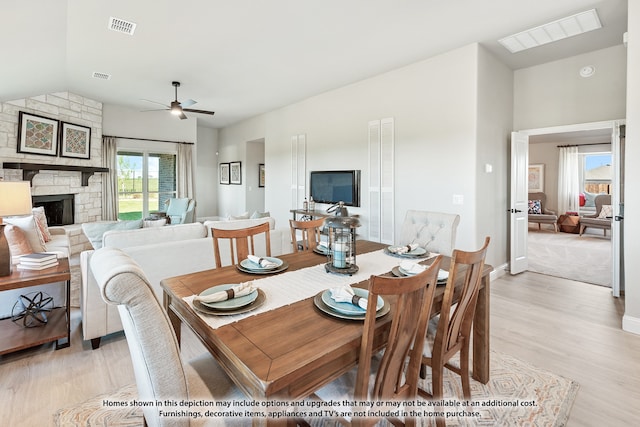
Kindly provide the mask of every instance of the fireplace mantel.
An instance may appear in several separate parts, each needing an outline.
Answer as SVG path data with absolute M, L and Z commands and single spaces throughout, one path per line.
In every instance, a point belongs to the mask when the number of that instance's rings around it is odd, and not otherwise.
M 110 170 L 104 167 L 91 167 L 68 165 L 42 164 L 36 163 L 27 163 L 3 162 L 3 169 L 21 169 L 23 172 L 23 179 L 32 182 L 34 176 L 42 170 L 74 171 L 82 172 L 81 173 L 82 186 L 88 186 L 88 180 L 95 172 L 107 172 Z

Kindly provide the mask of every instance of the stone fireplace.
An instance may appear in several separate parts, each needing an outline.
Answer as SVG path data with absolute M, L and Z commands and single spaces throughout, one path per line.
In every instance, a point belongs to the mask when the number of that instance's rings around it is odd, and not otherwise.
M 32 203 L 34 207 L 44 207 L 44 209 L 48 225 L 55 226 L 69 225 L 74 223 L 75 214 L 74 213 L 75 208 L 74 199 L 74 194 L 60 194 L 56 195 L 46 195 L 32 196 Z

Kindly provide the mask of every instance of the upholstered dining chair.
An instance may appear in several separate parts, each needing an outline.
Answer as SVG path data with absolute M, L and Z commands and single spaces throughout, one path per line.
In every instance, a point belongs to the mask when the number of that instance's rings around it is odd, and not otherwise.
M 321 240 L 321 230 L 324 224 L 324 218 L 320 218 L 315 220 L 303 221 L 289 220 L 292 242 L 294 252 L 312 250 L 314 250 Z M 301 237 L 299 241 L 298 237 L 298 232 L 300 232 Z
M 271 256 L 270 229 L 270 223 L 266 222 L 261 224 L 247 228 L 235 229 L 227 229 L 211 228 L 213 240 L 216 267 L 220 268 L 224 265 L 221 258 L 220 245 L 220 240 L 228 240 L 230 247 L 231 265 L 235 265 L 239 263 L 250 254 L 260 256 Z M 264 252 L 258 250 L 255 241 L 255 237 L 264 233 L 264 241 L 266 246 Z
M 469 351 L 472 325 L 488 246 L 491 238 L 486 237 L 482 248 L 474 252 L 467 252 L 455 249 L 452 256 L 440 314 L 432 346 L 427 339 L 424 348 L 420 376 L 426 379 L 426 367 L 430 367 L 432 371 L 432 389 L 431 394 L 419 387 L 418 394 L 431 399 L 439 399 L 443 397 L 443 371 L 445 367 L 461 376 L 464 399 L 470 399 Z M 459 299 L 455 307 L 453 301 L 456 284 L 460 276 L 463 284 Z M 456 353 L 460 354 L 459 368 L 448 363 Z M 444 419 L 437 418 L 437 426 L 444 426 Z
M 428 251 L 450 256 L 455 245 L 457 229 L 460 220 L 460 216 L 456 214 L 437 212 L 413 210 L 408 210 L 400 231 L 399 245 L 407 245 L 413 243 L 417 243 Z
M 324 400 L 347 399 L 351 401 L 365 402 L 378 401 L 384 402 L 413 400 L 417 395 L 420 368 L 424 343 L 442 257 L 440 254 L 423 273 L 408 277 L 372 276 L 369 280 L 369 291 L 368 302 L 361 341 L 358 366 L 316 392 L 316 396 Z M 396 304 L 393 311 L 388 340 L 382 357 L 374 347 L 374 335 L 376 319 L 376 307 L 378 296 L 385 298 L 396 298 Z M 373 425 L 380 420 L 369 418 L 341 419 L 340 424 L 359 426 Z M 415 426 L 417 420 L 407 417 L 403 420 L 393 418 L 389 420 L 395 425 Z M 353 395 L 345 396 L 344 390 L 353 390 Z
M 612 221 L 611 199 L 611 195 L 607 194 L 600 194 L 595 197 L 596 212 L 592 215 L 585 215 L 580 218 L 580 228 L 579 235 L 581 236 L 587 228 L 595 228 L 602 229 L 605 236 L 606 236 L 606 231 L 611 229 Z
M 208 352 L 187 363 L 183 363 L 180 348 L 168 317 L 158 301 L 143 271 L 133 259 L 120 249 L 105 247 L 95 251 L 90 262 L 91 269 L 100 288 L 101 295 L 106 303 L 117 305 L 124 329 L 133 364 L 138 393 L 137 400 L 141 401 L 190 400 L 227 401 L 245 399 L 244 395 L 235 387 L 226 374 Z M 206 425 L 207 418 L 201 419 L 202 423 L 198 424 L 189 417 L 167 417 L 160 414 L 162 407 L 144 406 L 143 411 L 146 425 L 154 427 L 186 427 L 192 425 Z M 223 420 L 219 419 L 209 419 L 209 425 L 245 425 L 250 419 Z

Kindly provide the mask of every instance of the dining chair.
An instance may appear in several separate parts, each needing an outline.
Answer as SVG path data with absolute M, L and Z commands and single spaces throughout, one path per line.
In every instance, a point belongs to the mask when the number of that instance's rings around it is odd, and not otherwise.
M 180 348 L 169 319 L 157 299 L 142 269 L 131 257 L 120 249 L 105 247 L 95 251 L 90 262 L 91 269 L 100 289 L 102 298 L 106 303 L 117 305 L 124 329 L 133 365 L 139 401 L 163 402 L 168 399 L 177 401 L 196 400 L 217 401 L 246 400 L 244 396 L 234 385 L 208 351 L 193 360 L 183 363 Z M 163 410 L 163 406 L 142 406 L 145 424 L 152 427 L 184 427 L 196 424 L 188 416 L 179 418 L 162 416 L 159 411 Z M 245 425 L 250 419 L 230 420 L 227 425 Z M 221 425 L 211 421 L 217 420 L 208 419 L 211 425 Z
M 292 242 L 293 248 L 296 253 L 301 250 L 303 251 L 314 250 L 321 240 L 321 229 L 324 224 L 324 218 L 320 218 L 315 220 L 303 221 L 289 220 Z M 298 240 L 298 230 L 301 234 L 301 240 Z
M 212 233 L 215 257 L 216 267 L 221 268 L 223 264 L 220 253 L 219 242 L 220 238 L 229 240 L 230 250 L 231 265 L 235 265 L 247 258 L 249 254 L 261 256 L 271 256 L 270 231 L 269 223 L 266 222 L 261 224 L 247 228 L 235 229 L 226 229 L 210 228 Z M 256 249 L 254 238 L 264 232 L 265 249 L 264 253 Z
M 426 337 L 427 327 L 431 311 L 442 255 L 439 255 L 425 271 L 416 275 L 403 277 L 373 276 L 369 279 L 369 294 L 361 341 L 358 366 L 315 393 L 318 397 L 325 400 L 336 399 L 344 389 L 353 389 L 353 396 L 343 396 L 350 401 L 365 402 L 379 401 L 381 402 L 414 400 L 417 394 L 420 367 L 422 359 L 422 350 Z M 388 339 L 382 357 L 374 348 L 374 334 L 376 326 L 376 308 L 378 296 L 396 299 L 390 326 Z M 354 418 L 350 420 L 342 418 L 338 421 L 345 425 L 362 426 L 375 424 L 380 419 L 370 418 Z M 415 426 L 417 421 L 413 418 L 405 417 L 404 422 L 400 419 L 388 419 L 393 425 Z M 374 375 L 373 385 L 369 383 Z
M 400 230 L 400 236 L 397 244 L 403 246 L 413 243 L 417 243 L 428 251 L 450 256 L 454 248 L 456 239 L 457 229 L 460 220 L 460 216 L 456 214 L 428 211 L 412 210 L 408 210 L 406 214 Z
M 430 367 L 432 371 L 432 390 L 430 394 L 422 388 L 418 389 L 418 395 L 431 399 L 441 399 L 443 394 L 443 372 L 445 367 L 461 376 L 464 399 L 471 399 L 470 389 L 469 354 L 471 329 L 488 246 L 491 238 L 486 237 L 483 247 L 477 251 L 473 252 L 454 250 L 451 259 L 449 274 L 444 292 L 442 305 L 435 335 L 432 346 L 428 339 L 424 346 L 420 374 L 421 378 L 426 378 L 426 366 Z M 453 302 L 456 291 L 456 284 L 459 280 L 463 280 L 460 296 L 455 308 Z M 448 362 L 456 353 L 460 354 L 459 367 L 454 366 Z M 438 426 L 444 426 L 444 419 L 438 418 L 436 421 Z

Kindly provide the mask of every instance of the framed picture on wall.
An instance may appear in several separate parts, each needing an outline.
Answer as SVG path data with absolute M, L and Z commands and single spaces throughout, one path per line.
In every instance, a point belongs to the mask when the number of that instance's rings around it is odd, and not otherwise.
M 230 183 L 233 184 L 239 185 L 242 183 L 241 166 L 241 162 L 231 162 L 230 165 Z
M 528 192 L 544 192 L 544 164 L 530 164 L 528 167 Z
M 60 156 L 65 157 L 89 159 L 90 157 L 91 128 L 65 122 L 61 122 L 60 131 Z
M 23 153 L 38 154 L 52 156 L 57 156 L 58 152 L 58 131 L 59 121 L 52 119 L 20 111 L 19 114 L 19 120 L 17 142 L 17 153 Z
M 226 185 L 230 184 L 230 164 L 228 163 L 221 163 L 219 164 L 220 184 L 226 184 Z
M 263 164 L 259 164 L 259 175 L 258 173 L 259 181 L 259 187 L 264 187 L 265 185 L 265 165 Z

